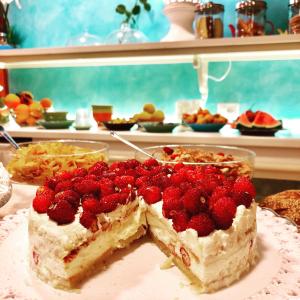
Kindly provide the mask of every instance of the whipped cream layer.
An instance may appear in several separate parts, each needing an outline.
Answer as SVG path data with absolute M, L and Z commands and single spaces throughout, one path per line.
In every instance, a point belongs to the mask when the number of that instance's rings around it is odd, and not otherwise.
M 201 283 L 202 291 L 209 292 L 228 285 L 234 281 L 240 278 L 241 274 L 245 272 L 255 263 L 257 255 L 256 242 L 256 204 L 253 203 L 249 209 L 242 205 L 238 207 L 232 226 L 227 230 L 216 230 L 206 237 L 199 237 L 196 231 L 192 229 L 177 233 L 172 226 L 172 221 L 165 218 L 162 214 L 162 201 L 149 206 L 146 215 L 150 230 L 156 239 L 164 244 L 169 250 L 171 254 L 181 260 L 185 266 Z
M 40 278 L 56 287 L 69 288 L 68 279 L 78 274 L 94 263 L 97 259 L 107 252 L 115 249 L 125 247 L 123 242 L 134 236 L 142 226 L 146 226 L 146 221 L 145 214 L 146 206 L 137 199 L 125 205 L 121 205 L 114 211 L 110 213 L 98 215 L 98 224 L 100 229 L 94 233 L 82 226 L 79 222 L 80 213 L 77 214 L 74 222 L 66 225 L 58 225 L 50 219 L 47 214 L 39 214 L 32 208 L 30 209 L 29 220 L 29 234 L 31 261 L 31 266 Z

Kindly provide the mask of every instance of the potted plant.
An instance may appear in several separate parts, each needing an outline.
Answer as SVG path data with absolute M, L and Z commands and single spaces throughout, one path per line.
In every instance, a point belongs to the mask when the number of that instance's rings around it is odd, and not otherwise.
M 136 0 L 135 4 L 131 9 L 127 8 L 124 4 L 120 4 L 116 7 L 115 11 L 121 15 L 125 17 L 121 24 L 121 28 L 118 30 L 113 32 L 107 37 L 106 42 L 108 44 L 116 44 L 135 43 L 146 42 L 147 40 L 146 36 L 140 31 L 137 28 L 138 19 L 143 9 L 147 12 L 151 12 L 151 6 L 148 0 Z

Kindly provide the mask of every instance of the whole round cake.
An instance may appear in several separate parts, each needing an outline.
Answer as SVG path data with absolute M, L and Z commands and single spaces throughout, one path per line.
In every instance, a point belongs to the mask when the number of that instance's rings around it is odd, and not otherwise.
M 154 159 L 149 159 L 141 163 L 135 160 L 114 163 L 109 166 L 104 162 L 98 162 L 88 169 L 79 168 L 69 172 L 63 171 L 46 180 L 45 184 L 38 188 L 30 210 L 29 223 L 30 257 L 32 268 L 39 278 L 57 288 L 70 289 L 95 272 L 99 272 L 104 260 L 115 250 L 129 246 L 131 242 L 149 233 L 162 251 L 194 282 L 196 282 L 202 292 L 212 292 L 228 285 L 237 280 L 253 266 L 257 260 L 256 219 L 255 189 L 248 177 L 227 177 L 217 168 L 210 165 L 203 167 L 181 164 L 161 165 Z

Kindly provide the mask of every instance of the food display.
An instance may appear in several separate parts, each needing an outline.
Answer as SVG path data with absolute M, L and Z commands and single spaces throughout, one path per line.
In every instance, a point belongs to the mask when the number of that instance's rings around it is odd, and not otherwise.
M 226 177 L 217 169 L 211 166 L 201 167 L 178 164 L 168 167 L 161 165 L 153 158 L 141 163 L 136 160 L 116 162 L 109 166 L 103 162 L 97 162 L 88 169 L 79 168 L 69 172 L 63 172 L 47 180 L 44 185 L 38 188 L 30 210 L 29 223 L 30 264 L 33 271 L 40 279 L 57 288 L 70 289 L 76 287 L 78 282 L 87 278 L 101 266 L 101 270 L 105 273 L 104 262 L 116 249 L 127 247 L 135 240 L 146 234 L 147 229 L 156 243 L 191 280 L 203 293 L 216 291 L 238 280 L 255 265 L 258 257 L 256 238 L 256 205 L 253 201 L 255 190 L 249 178 L 241 176 L 230 179 Z
M 96 162 L 99 161 L 105 161 L 108 159 L 107 154 L 107 144 L 96 142 L 64 140 L 65 141 L 53 141 L 26 143 L 20 144 L 21 147 L 17 150 L 11 150 L 9 157 L 9 161 L 7 165 L 7 169 L 11 176 L 12 180 L 31 184 L 40 184 L 46 180 L 46 178 L 54 176 L 57 172 L 71 170 L 80 167 L 88 168 Z
M 163 111 L 159 110 L 157 110 L 155 106 L 153 104 L 149 103 L 144 105 L 143 110 L 142 112 L 134 115 L 133 118 L 134 120 L 135 118 L 136 122 L 163 122 L 165 118 Z
M 290 0 L 289 9 L 289 33 L 294 34 L 300 33 L 300 1 L 296 0 Z
M 32 93 L 30 92 L 25 91 L 15 94 L 8 94 L 4 99 L 4 103 L 8 108 L 12 110 L 14 116 L 17 123 L 21 126 L 35 126 L 39 120 L 43 118 L 43 114 L 46 110 L 52 106 L 52 101 L 48 98 L 44 98 L 39 101 L 35 101 Z
M 201 124 L 225 124 L 227 123 L 227 119 L 221 115 L 219 114 L 211 114 L 209 110 L 200 108 L 196 114 L 183 114 L 182 118 L 184 122 L 188 124 L 192 123 Z
M 295 222 L 299 227 L 300 225 L 300 190 L 288 190 L 272 195 L 268 196 L 262 200 L 259 204 L 262 207 L 270 208 L 280 215 L 288 218 Z
M 282 129 L 282 123 L 280 120 L 276 120 L 273 116 L 267 113 L 262 111 L 258 111 L 254 112 L 252 110 L 248 110 L 240 115 L 237 120 L 233 123 L 233 127 L 239 129 L 242 134 L 255 135 L 274 135 L 278 130 Z
M 212 38 L 219 38 L 223 37 L 223 23 L 224 5 L 215 3 L 211 1 L 207 3 L 201 3 L 197 4 L 195 13 L 196 13 L 195 27 L 196 37 L 201 39 Z

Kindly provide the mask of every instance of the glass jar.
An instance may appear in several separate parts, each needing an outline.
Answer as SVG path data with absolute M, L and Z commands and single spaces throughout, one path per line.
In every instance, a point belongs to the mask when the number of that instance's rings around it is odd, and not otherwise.
M 236 6 L 237 18 L 237 30 L 236 34 L 238 37 L 257 36 L 261 36 L 265 34 L 265 24 L 270 23 L 273 27 L 273 24 L 266 20 L 266 16 L 267 4 L 265 1 L 258 0 L 252 1 L 254 0 L 247 0 L 245 1 L 239 1 Z
M 290 0 L 289 5 L 289 33 L 295 34 L 300 33 L 300 0 Z
M 196 6 L 195 17 L 195 31 L 196 37 L 200 39 L 213 38 L 219 38 L 223 37 L 223 31 L 224 31 L 223 27 L 224 5 L 215 3 L 210 1 L 206 3 L 201 3 Z

